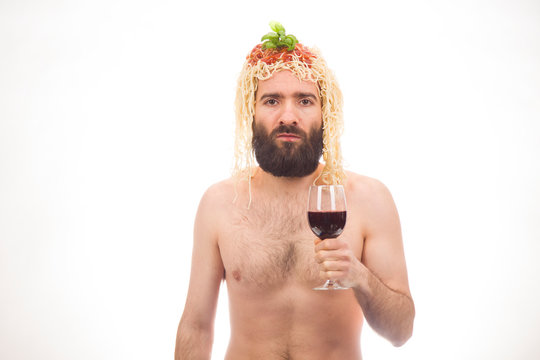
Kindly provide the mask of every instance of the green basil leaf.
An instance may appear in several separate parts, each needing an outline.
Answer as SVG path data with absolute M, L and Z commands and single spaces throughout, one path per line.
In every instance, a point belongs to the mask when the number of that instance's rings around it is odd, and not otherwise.
M 267 42 L 264 42 L 262 47 L 263 49 L 267 49 L 276 48 L 276 44 L 270 41 L 265 41 Z
M 283 28 L 283 27 L 279 22 L 275 21 L 270 21 L 269 25 L 274 32 L 278 33 L 279 30 Z
M 271 32 L 269 33 L 268 33 L 261 38 L 261 41 L 268 40 L 274 41 L 274 42 L 278 40 L 279 39 L 279 35 L 275 33 Z

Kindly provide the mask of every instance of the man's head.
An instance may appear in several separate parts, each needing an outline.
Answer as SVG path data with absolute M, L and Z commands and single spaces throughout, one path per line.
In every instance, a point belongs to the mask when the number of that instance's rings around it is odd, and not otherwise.
M 322 180 L 327 183 L 342 183 L 344 177 L 339 140 L 343 126 L 342 117 L 342 97 L 335 78 L 318 52 L 295 42 L 293 47 L 265 48 L 264 44 L 257 45 L 248 56 L 239 78 L 236 99 L 236 125 L 235 161 L 234 176 L 250 178 L 254 164 L 254 155 L 263 170 L 268 166 L 266 162 L 269 158 L 273 158 L 269 162 L 274 164 L 279 163 L 281 167 L 297 166 L 299 162 L 306 163 L 304 170 L 295 174 L 282 168 L 277 176 L 304 176 L 316 170 L 314 156 L 317 164 L 320 157 L 320 142 L 317 138 L 322 130 L 322 154 L 325 164 L 322 175 Z M 298 110 L 292 111 L 293 107 L 281 108 L 283 122 L 290 121 L 286 128 L 281 127 L 277 115 L 271 116 L 264 102 L 273 97 L 264 95 L 282 95 L 288 105 L 293 104 L 290 100 L 302 101 L 306 106 L 313 97 L 316 104 L 310 108 L 318 110 L 317 121 L 321 121 L 317 126 L 310 116 L 308 126 Z M 298 96 L 306 93 L 305 88 L 309 88 L 310 97 Z M 281 99 L 272 99 L 269 103 L 276 104 Z M 270 151 L 277 152 L 277 157 L 268 155 Z M 295 123 L 290 118 L 300 117 Z M 275 36 L 284 36 L 284 30 Z M 264 125 L 259 118 L 268 120 Z M 268 86 L 273 86 L 272 90 L 268 92 Z M 292 84 L 296 91 L 290 91 Z M 291 135 L 286 142 L 286 134 Z M 298 135 L 297 141 L 292 135 Z M 303 173 L 313 169 L 307 174 Z
M 316 171 L 323 149 L 321 104 L 317 84 L 311 81 L 300 80 L 290 71 L 285 70 L 276 73 L 269 79 L 260 81 L 255 96 L 255 112 L 253 124 L 253 137 L 252 144 L 256 159 L 261 168 L 275 176 L 296 177 L 306 176 Z

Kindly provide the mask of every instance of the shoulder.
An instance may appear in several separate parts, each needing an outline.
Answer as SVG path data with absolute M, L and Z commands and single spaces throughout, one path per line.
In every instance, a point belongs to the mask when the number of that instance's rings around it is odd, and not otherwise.
M 239 209 L 247 208 L 250 202 L 250 194 L 249 183 L 245 180 L 240 180 L 232 177 L 216 183 L 207 188 L 200 200 L 198 213 L 214 215 L 221 213 L 225 216 Z
M 235 184 L 235 179 L 229 178 L 213 184 L 207 188 L 201 198 L 199 206 L 199 211 L 204 210 L 218 210 L 222 207 L 233 202 L 235 197 L 235 194 L 237 190 Z
M 399 215 L 392 196 L 389 189 L 379 180 L 365 176 L 348 172 L 346 186 L 347 205 L 357 210 L 362 217 L 366 230 L 371 234 L 392 229 L 399 231 Z
M 387 186 L 377 179 L 363 175 L 348 171 L 346 173 L 347 176 L 345 186 L 346 192 L 351 196 L 353 200 L 375 202 L 386 202 L 391 199 L 391 195 Z
M 217 239 L 220 229 L 226 219 L 234 200 L 235 194 L 235 182 L 231 179 L 227 179 L 214 184 L 207 188 L 200 200 L 195 219 L 195 238 L 210 238 Z

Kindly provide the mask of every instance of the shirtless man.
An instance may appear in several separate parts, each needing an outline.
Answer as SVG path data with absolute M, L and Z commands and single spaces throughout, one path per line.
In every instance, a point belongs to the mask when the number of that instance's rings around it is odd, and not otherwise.
M 377 180 L 342 170 L 335 129 L 340 127 L 341 105 L 340 94 L 320 55 L 295 42 L 296 58 L 275 60 L 273 56 L 276 52 L 290 53 L 287 48 L 262 49 L 260 45 L 253 50 L 244 66 L 244 79 L 254 79 L 246 82 L 240 79 L 237 97 L 237 157 L 246 141 L 254 147 L 244 146 L 244 155 L 257 157 L 258 167 L 244 169 L 231 178 L 210 187 L 201 200 L 195 223 L 190 285 L 182 318 L 178 329 L 175 360 L 210 359 L 213 339 L 213 326 L 220 284 L 225 279 L 229 296 L 231 335 L 226 360 L 260 359 L 361 360 L 360 335 L 364 317 L 373 329 L 398 347 L 411 337 L 415 311 L 409 288 L 398 214 L 389 191 Z M 343 182 L 347 200 L 347 223 L 341 237 L 319 241 L 308 226 L 306 211 L 308 188 L 313 183 Z M 349 290 L 313 291 L 325 279 L 337 280 Z M 246 83 L 253 85 L 251 94 L 242 90 Z M 322 153 L 325 163 L 319 163 Z M 324 71 L 324 78 L 316 78 Z M 247 131 L 249 136 L 238 136 Z M 261 65 L 261 58 L 268 60 Z

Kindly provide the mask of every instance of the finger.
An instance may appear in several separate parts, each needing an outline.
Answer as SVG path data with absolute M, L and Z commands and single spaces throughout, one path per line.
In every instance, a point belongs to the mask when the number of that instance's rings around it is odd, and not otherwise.
M 322 278 L 324 280 L 340 280 L 344 277 L 343 272 L 337 271 L 321 271 L 320 274 L 320 278 Z
M 348 261 L 351 259 L 351 255 L 350 251 L 341 249 L 342 250 L 321 250 L 317 252 L 316 251 L 315 259 L 318 263 L 322 263 L 324 261 L 331 260 L 335 260 Z
M 334 277 L 331 276 L 331 272 L 324 271 L 320 271 L 319 275 L 321 279 L 326 280 L 334 280 Z
M 315 247 L 315 251 L 326 250 L 335 250 L 336 248 L 333 244 L 333 239 L 326 239 L 326 240 L 319 242 Z
M 319 264 L 326 260 L 327 255 L 326 255 L 325 251 L 321 250 L 321 251 L 316 252 L 315 257 L 314 256 L 316 262 Z
M 334 248 L 349 248 L 349 243 L 344 239 L 340 237 L 333 239 L 330 245 L 331 246 Z
M 330 271 L 344 271 L 348 268 L 347 264 L 342 261 L 334 260 L 327 260 L 322 262 L 320 266 L 321 266 L 322 270 L 327 272 Z
M 347 242 L 340 238 L 334 238 L 330 239 L 327 239 L 317 244 L 316 247 L 317 249 L 326 250 L 334 250 L 344 248 L 349 248 L 349 244 Z
M 339 260 L 344 258 L 340 252 L 338 251 L 333 250 L 329 251 L 325 250 L 319 250 L 321 251 L 317 251 L 315 255 L 315 259 L 317 263 L 321 263 L 325 261 L 335 260 Z
M 329 239 L 327 239 L 322 242 L 324 244 L 325 248 L 326 249 L 330 250 L 331 249 L 336 249 L 338 244 L 337 239 L 333 238 Z

